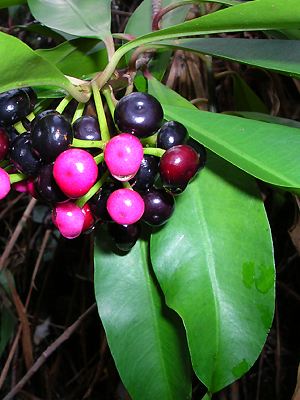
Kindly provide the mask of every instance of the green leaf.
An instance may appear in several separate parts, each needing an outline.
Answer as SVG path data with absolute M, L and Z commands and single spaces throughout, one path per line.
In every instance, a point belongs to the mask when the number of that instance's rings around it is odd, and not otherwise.
M 238 111 L 232 112 L 234 111 L 229 111 L 231 112 L 226 112 L 226 114 L 235 115 L 250 119 L 253 119 L 261 121 L 275 124 L 284 125 L 296 128 L 300 128 L 300 122 L 295 120 L 291 120 L 291 119 L 274 116 L 256 112 Z
M 252 175 L 269 183 L 287 188 L 296 189 L 300 189 L 300 160 L 298 156 L 298 151 L 300 147 L 300 133 L 299 129 L 232 116 L 222 114 L 218 114 L 197 110 L 188 109 L 181 107 L 163 105 L 166 119 L 177 120 L 186 126 L 189 131 L 191 136 L 198 140 L 215 153 Z
M 110 36 L 111 10 L 111 0 L 91 0 L 87 1 L 77 0 L 53 0 L 49 1 L 41 0 L 28 0 L 28 4 L 33 15 L 37 20 L 50 27 L 76 36 L 89 37 L 104 39 Z
M 104 69 L 108 61 L 107 54 L 104 44 L 95 52 L 91 53 L 94 47 L 98 44 L 98 40 L 94 39 L 76 39 L 71 41 L 63 43 L 54 48 L 36 50 L 37 53 L 49 62 L 56 65 L 64 74 L 80 78 L 86 75 L 92 74 Z
M 210 38 L 204 39 L 198 38 L 183 40 L 162 42 L 162 44 L 175 49 L 188 50 L 199 53 L 206 54 L 241 63 L 253 66 L 267 69 L 272 71 L 299 78 L 300 76 L 300 41 L 296 40 L 281 40 L 259 39 Z
M 81 95 L 79 92 L 63 74 L 52 64 L 48 62 L 37 54 L 20 40 L 12 36 L 0 32 L 0 56 L 1 60 L 0 69 L 0 93 L 15 88 L 29 86 L 47 86 L 47 85 L 61 88 L 65 91 L 70 93 L 80 101 L 86 101 L 85 96 Z
M 27 0 L 1 0 L 0 3 L 0 9 L 9 7 L 21 4 L 23 4 L 27 3 Z
M 151 400 L 155 399 L 174 400 L 189 399 L 191 395 L 190 366 L 187 350 L 186 340 L 182 328 L 181 322 L 174 313 L 165 306 L 161 293 L 152 275 L 148 257 L 148 244 L 144 241 L 139 241 L 129 253 L 121 256 L 115 254 L 104 246 L 104 237 L 106 233 L 102 230 L 98 235 L 95 247 L 95 291 L 99 314 L 106 332 L 109 346 L 122 380 L 130 394 L 134 400 Z
M 255 0 L 233 6 L 189 21 L 147 34 L 122 46 L 122 53 L 125 53 L 135 47 L 155 41 L 180 37 L 197 35 L 241 31 L 252 30 L 262 30 L 285 29 L 299 28 L 300 8 L 300 4 L 298 0 L 260 0 Z
M 258 96 L 249 86 L 238 74 L 232 75 L 233 81 L 233 92 L 235 107 L 236 110 L 245 111 L 250 111 L 264 113 L 268 113 L 268 110 L 266 106 Z
M 6 346 L 11 339 L 14 332 L 15 325 L 16 323 L 16 319 L 12 313 L 8 308 L 4 308 L 6 307 L 2 305 L 0 307 L 0 356 L 1 356 Z
M 174 309 L 182 318 L 186 329 L 193 367 L 199 379 L 207 386 L 209 391 L 216 392 L 240 377 L 251 367 L 261 351 L 271 324 L 274 310 L 274 266 L 270 231 L 262 202 L 254 180 L 217 156 L 209 153 L 207 166 L 201 173 L 176 200 L 176 209 L 174 214 L 165 226 L 153 235 L 151 242 L 151 258 L 155 272 L 166 298 L 167 305 Z

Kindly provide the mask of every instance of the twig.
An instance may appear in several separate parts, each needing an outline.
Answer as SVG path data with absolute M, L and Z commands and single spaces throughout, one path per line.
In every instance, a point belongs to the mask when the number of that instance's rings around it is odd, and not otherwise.
M 10 209 L 22 198 L 24 197 L 25 193 L 20 193 L 17 197 L 10 201 L 6 207 L 1 211 L 0 216 L 0 221 Z
M 52 354 L 72 335 L 82 322 L 90 313 L 96 309 L 96 303 L 95 303 L 87 309 L 72 325 L 67 328 L 65 332 L 61 335 L 49 346 L 47 348 L 40 356 L 33 365 L 23 377 L 17 384 L 2 400 L 9 400 L 13 399 L 16 394 L 21 391 L 24 386 L 28 381 L 39 369 Z
M 0 259 L 0 271 L 6 266 L 6 262 L 17 240 L 31 213 L 37 201 L 36 199 L 32 198 L 29 203 L 24 212 L 15 229 Z

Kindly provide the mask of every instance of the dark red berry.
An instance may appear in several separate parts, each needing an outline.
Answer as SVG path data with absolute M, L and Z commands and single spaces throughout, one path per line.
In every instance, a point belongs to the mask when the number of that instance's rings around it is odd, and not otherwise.
M 158 168 L 159 162 L 159 158 L 151 155 L 144 155 L 138 171 L 134 177 L 130 182 L 134 190 L 140 191 L 144 191 L 152 187 L 158 174 L 159 166 Z
M 21 172 L 27 175 L 33 176 L 37 175 L 42 165 L 41 161 L 35 155 L 32 150 L 29 134 L 25 133 L 20 135 L 12 142 L 10 152 L 10 158 L 16 168 Z
M 146 93 L 135 92 L 124 97 L 117 104 L 114 115 L 115 122 L 121 132 L 125 132 L 133 134 L 139 137 L 146 137 L 151 135 L 159 129 L 163 120 L 163 111 L 160 104 L 156 98 Z
M 63 115 L 50 113 L 39 119 L 33 126 L 31 134 L 32 147 L 36 153 L 46 164 L 54 161 L 58 155 L 69 148 L 69 146 L 73 139 L 73 134 L 72 127 L 68 120 Z
M 95 222 L 95 220 L 90 207 L 88 203 L 86 203 L 81 209 L 84 216 L 84 222 L 82 230 L 82 233 L 89 231 L 93 226 Z
M 34 109 L 31 105 L 30 99 L 28 95 L 25 90 L 19 89 L 14 89 L 0 94 L 0 125 L 12 125 L 26 117 Z
M 0 128 L 0 161 L 4 160 L 9 150 L 9 140 L 8 136 L 6 132 L 3 128 Z
M 96 141 L 101 140 L 100 130 L 98 121 L 95 117 L 91 116 L 82 116 L 75 121 L 73 125 L 74 136 L 76 139 L 85 140 L 89 140 Z
M 158 132 L 157 137 L 157 147 L 162 148 L 166 150 L 174 146 L 186 143 L 189 137 L 187 129 L 180 123 L 176 121 L 169 121 L 164 123 Z
M 194 148 L 194 150 L 198 153 L 200 161 L 199 164 L 198 171 L 202 169 L 205 165 L 207 160 L 207 155 L 206 148 L 200 143 L 194 139 L 193 138 L 189 138 L 188 142 L 186 143 L 190 146 Z
M 140 235 L 141 229 L 139 224 L 137 223 L 129 225 L 122 225 L 114 223 L 108 224 L 108 229 L 109 233 L 113 239 L 117 248 L 122 251 L 127 252 L 134 246 Z
M 191 178 L 195 175 L 198 170 L 199 164 L 199 158 L 198 154 L 191 146 L 185 145 L 179 145 L 170 148 L 165 152 L 161 158 L 159 167 L 160 173 L 161 178 L 164 186 L 172 188 L 185 188 Z
M 55 181 L 53 174 L 53 164 L 51 164 L 42 166 L 36 179 L 34 184 L 36 191 L 42 200 L 47 203 L 54 204 L 62 202 L 67 200 L 66 196 L 59 188 Z
M 158 226 L 163 224 L 170 218 L 174 211 L 175 206 L 175 202 L 173 196 L 169 193 L 168 193 L 163 189 L 151 189 L 146 193 L 142 195 L 145 205 L 145 210 L 143 215 L 142 220 L 150 225 L 154 226 Z

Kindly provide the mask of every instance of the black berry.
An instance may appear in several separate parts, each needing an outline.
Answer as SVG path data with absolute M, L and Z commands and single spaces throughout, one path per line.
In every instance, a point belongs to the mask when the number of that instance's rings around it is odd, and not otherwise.
M 54 179 L 53 174 L 53 164 L 48 164 L 50 165 L 45 165 L 41 167 L 38 175 L 35 181 L 34 186 L 36 191 L 42 200 L 48 203 L 53 204 L 61 202 L 67 200 L 67 198 L 59 188 Z
M 187 129 L 180 123 L 176 121 L 169 121 L 164 123 L 158 132 L 157 137 L 157 146 L 166 150 L 174 146 L 186 143 L 189 137 Z
M 108 225 L 108 230 L 115 243 L 116 247 L 122 251 L 126 252 L 130 250 L 134 246 L 140 235 L 140 224 L 136 223 L 128 225 L 121 225 L 114 223 Z
M 121 132 L 134 134 L 138 137 L 146 137 L 151 135 L 160 128 L 163 118 L 163 111 L 161 106 L 157 99 L 150 95 L 145 93 L 136 92 L 122 98 L 118 103 L 115 110 L 114 117 L 116 124 Z
M 142 195 L 145 205 L 145 210 L 143 215 L 142 220 L 150 225 L 154 226 L 158 226 L 163 224 L 170 218 L 174 211 L 175 205 L 174 199 L 172 195 L 168 193 L 163 189 L 151 189 L 146 193 Z
M 73 139 L 73 134 L 72 127 L 68 120 L 63 115 L 50 113 L 45 115 L 34 124 L 31 134 L 32 147 L 38 156 L 46 163 L 50 163 L 55 160 L 58 155 L 69 148 L 69 146 Z
M 94 141 L 101 140 L 100 130 L 99 126 L 98 121 L 95 117 L 91 116 L 83 116 L 79 118 L 78 118 L 73 125 L 74 136 L 76 139 L 87 140 L 92 140 Z
M 37 175 L 42 165 L 40 160 L 34 154 L 31 147 L 30 138 L 29 134 L 24 133 L 20 135 L 12 142 L 10 152 L 10 158 L 16 168 L 21 172 L 27 175 L 33 176 Z
M 28 95 L 25 90 L 19 89 L 14 89 L 0 94 L 0 125 L 12 125 L 18 122 L 27 116 L 34 109 L 31 105 L 30 99 Z
M 159 158 L 151 155 L 144 155 L 139 169 L 135 176 L 130 182 L 134 190 L 140 191 L 144 191 L 152 187 L 158 174 L 159 166 L 158 168 L 159 162 Z

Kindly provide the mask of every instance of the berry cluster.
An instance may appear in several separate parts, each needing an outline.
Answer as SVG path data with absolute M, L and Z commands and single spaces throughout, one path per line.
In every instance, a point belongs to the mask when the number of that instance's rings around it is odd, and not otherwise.
M 203 146 L 191 138 L 183 125 L 175 121 L 163 122 L 163 111 L 161 105 L 153 96 L 143 93 L 133 93 L 124 97 L 118 102 L 114 114 L 114 120 L 119 133 L 103 142 L 97 118 L 90 116 L 81 116 L 72 125 L 66 117 L 55 110 L 46 110 L 35 116 L 31 123 L 26 122 L 27 131 L 19 135 L 14 127 L 32 113 L 36 102 L 35 92 L 29 88 L 8 91 L 0 95 L 0 198 L 6 197 L 12 185 L 17 190 L 25 191 L 51 206 L 53 223 L 65 238 L 74 238 L 92 229 L 96 222 L 109 222 L 108 230 L 120 250 L 127 251 L 134 245 L 140 234 L 140 221 L 144 222 L 152 226 L 161 226 L 171 217 L 175 205 L 174 196 L 184 191 L 189 182 L 204 165 L 206 161 L 206 152 Z M 155 142 L 155 147 L 148 147 Z

